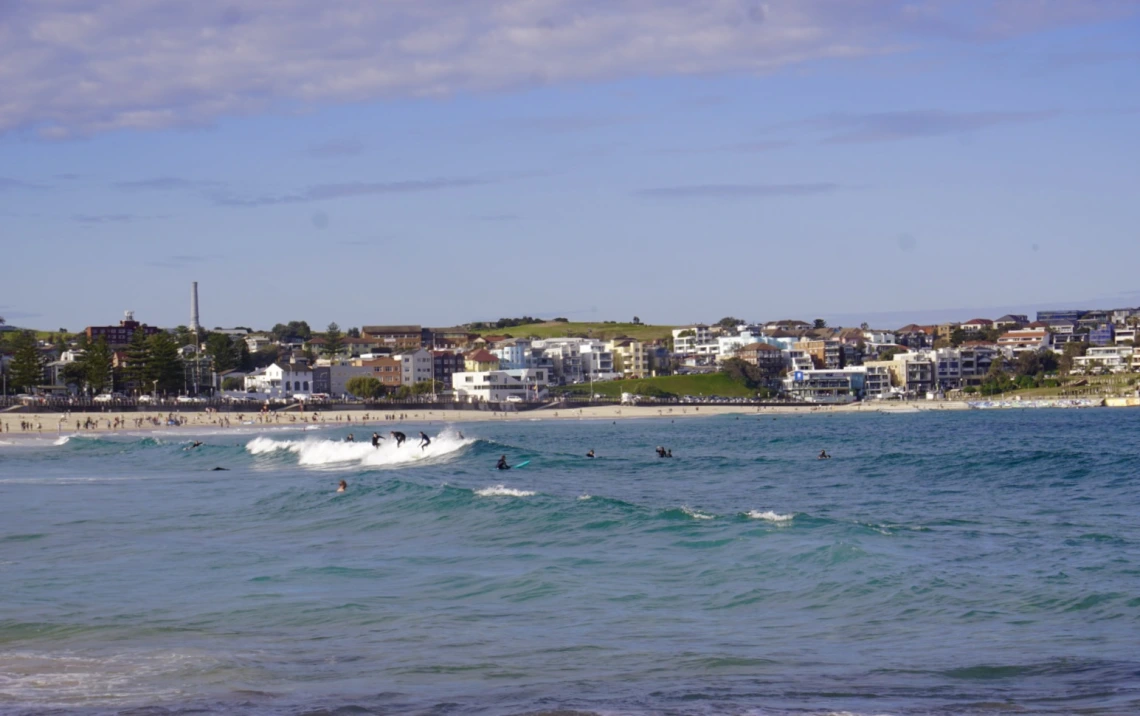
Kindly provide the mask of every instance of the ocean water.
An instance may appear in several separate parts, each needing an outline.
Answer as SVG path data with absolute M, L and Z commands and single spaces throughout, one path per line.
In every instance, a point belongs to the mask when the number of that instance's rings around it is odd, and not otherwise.
M 1140 411 L 1103 409 L 856 415 L 463 424 L 401 424 L 409 436 L 421 429 L 436 437 L 430 447 L 341 443 L 347 429 L 238 431 L 192 434 L 206 445 L 186 451 L 191 433 L 159 432 L 111 436 L 0 437 L 0 713 L 519 714 L 575 711 L 603 714 L 1140 714 Z M 501 472 L 493 468 L 500 453 L 526 468 Z M 656 458 L 657 444 L 673 449 L 674 459 Z

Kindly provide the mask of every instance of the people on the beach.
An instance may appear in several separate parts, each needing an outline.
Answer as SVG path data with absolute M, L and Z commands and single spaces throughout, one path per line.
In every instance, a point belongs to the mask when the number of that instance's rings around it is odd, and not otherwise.
M 339 483 L 338 487 L 336 491 L 337 493 L 345 492 L 347 488 L 347 482 L 342 479 Z
M 397 431 L 390 431 L 390 435 L 396 440 L 397 447 L 402 446 L 402 443 L 406 440 L 406 436 L 404 433 Z
M 420 446 L 422 450 L 431 444 L 431 440 L 422 430 L 419 433 L 421 440 Z
M 379 448 L 380 440 L 384 439 L 377 433 L 375 431 L 372 435 L 371 443 L 374 448 Z
M 591 448 L 586 454 L 587 459 L 588 458 L 594 458 L 595 456 L 595 451 Z
M 507 461 L 505 454 L 500 456 L 500 458 L 496 466 L 498 470 L 506 470 L 511 468 Z

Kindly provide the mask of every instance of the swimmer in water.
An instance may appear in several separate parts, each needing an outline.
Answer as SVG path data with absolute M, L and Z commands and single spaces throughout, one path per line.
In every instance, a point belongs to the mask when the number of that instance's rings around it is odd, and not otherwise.
M 419 433 L 421 440 L 420 446 L 422 450 L 431 444 L 431 440 L 422 430 Z
M 586 457 L 589 458 L 593 458 L 595 457 L 595 453 L 593 449 L 591 449 L 587 452 Z
M 406 440 L 406 436 L 404 433 L 396 431 L 390 431 L 390 435 L 396 440 L 397 447 L 402 446 L 402 443 Z
M 341 493 L 346 491 L 347 485 L 346 481 L 342 479 L 339 483 L 338 487 L 336 492 Z
M 662 446 L 658 446 L 655 451 L 660 459 L 666 457 L 666 449 Z
M 825 451 L 827 450 L 821 450 L 821 452 L 819 455 L 817 459 L 829 459 L 832 457 Z

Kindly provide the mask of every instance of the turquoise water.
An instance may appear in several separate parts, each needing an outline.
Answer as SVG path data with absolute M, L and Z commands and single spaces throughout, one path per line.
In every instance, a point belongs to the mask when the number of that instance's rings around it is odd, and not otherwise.
M 5 434 L 0 441 L 0 713 L 532 713 L 562 710 L 641 714 L 1116 714 L 1140 712 L 1140 410 L 1023 411 L 942 414 L 716 418 L 460 425 L 400 425 L 411 436 L 421 429 L 436 437 L 429 449 L 340 443 L 347 429 L 195 433 L 206 445 L 185 451 L 190 432 L 21 440 Z M 499 473 L 493 466 L 502 453 L 527 468 Z M 656 458 L 657 444 L 673 449 L 674 460 Z

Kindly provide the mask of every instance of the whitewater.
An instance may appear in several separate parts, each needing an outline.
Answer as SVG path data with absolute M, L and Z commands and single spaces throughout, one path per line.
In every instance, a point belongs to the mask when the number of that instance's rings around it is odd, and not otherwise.
M 669 423 L 658 420 L 466 423 L 459 429 L 407 423 L 300 430 L 290 428 L 9 436 L 0 441 L 0 714 L 240 713 L 244 714 L 555 713 L 715 715 L 1119 714 L 1140 712 L 1140 412 L 1037 410 L 901 415 L 726 416 Z M 500 454 L 525 468 L 495 470 Z M 414 437 L 422 429 L 432 437 L 425 450 Z M 655 456 L 658 444 L 674 451 L 672 460 Z M 410 436 L 398 448 L 389 430 Z

